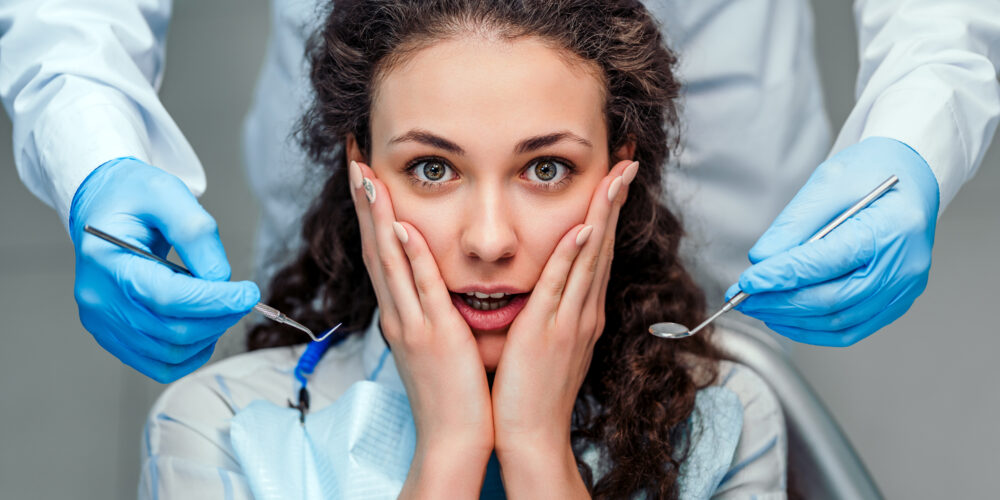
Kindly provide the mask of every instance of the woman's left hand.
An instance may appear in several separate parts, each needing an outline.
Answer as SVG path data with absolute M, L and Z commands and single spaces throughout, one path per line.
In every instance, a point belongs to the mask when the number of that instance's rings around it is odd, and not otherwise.
M 525 306 L 510 326 L 497 369 L 492 390 L 495 448 L 502 467 L 505 487 L 511 494 L 511 478 L 521 470 L 530 475 L 543 475 L 543 469 L 553 472 L 553 464 L 560 464 L 561 472 L 572 473 L 582 487 L 570 444 L 570 423 L 575 400 L 590 365 L 594 345 L 602 333 L 605 322 L 604 306 L 614 247 L 615 232 L 620 208 L 625 202 L 628 184 L 635 178 L 638 162 L 622 161 L 615 166 L 596 188 L 584 224 L 573 228 L 560 240 L 543 270 Z M 552 475 L 544 491 L 551 491 Z

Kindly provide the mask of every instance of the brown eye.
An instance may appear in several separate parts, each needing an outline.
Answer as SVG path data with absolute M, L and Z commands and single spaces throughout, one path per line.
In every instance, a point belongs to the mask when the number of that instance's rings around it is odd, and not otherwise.
M 574 167 L 561 160 L 552 158 L 538 159 L 528 166 L 523 175 L 529 180 L 547 189 L 556 187 L 565 183 L 574 171 Z
M 548 181 L 554 178 L 557 174 L 558 169 L 554 162 L 548 161 L 541 161 L 534 168 L 537 178 L 543 181 Z
M 428 158 L 412 162 L 406 170 L 412 181 L 428 188 L 445 184 L 449 181 L 457 177 L 452 168 L 443 160 L 432 158 Z
M 430 180 L 435 181 L 442 179 L 445 174 L 446 167 L 438 162 L 430 162 L 424 162 L 422 170 L 426 178 Z

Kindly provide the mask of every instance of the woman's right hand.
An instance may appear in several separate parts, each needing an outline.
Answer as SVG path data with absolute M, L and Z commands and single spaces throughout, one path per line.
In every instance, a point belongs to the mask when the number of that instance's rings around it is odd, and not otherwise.
M 388 190 L 367 165 L 351 162 L 349 169 L 352 196 L 358 217 L 362 237 L 363 257 L 377 297 L 382 331 L 394 357 L 413 412 L 417 434 L 416 452 L 403 492 L 430 491 L 438 488 L 425 489 L 432 483 L 450 487 L 448 496 L 454 496 L 455 479 L 467 477 L 474 497 L 478 496 L 493 443 L 492 404 L 484 367 L 476 342 L 468 325 L 455 308 L 432 255 L 424 239 L 412 224 L 396 221 Z M 431 481 L 429 474 L 440 479 Z

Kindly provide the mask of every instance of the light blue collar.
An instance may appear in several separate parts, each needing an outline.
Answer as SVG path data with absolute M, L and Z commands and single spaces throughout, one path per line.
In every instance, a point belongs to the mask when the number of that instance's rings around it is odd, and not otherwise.
M 414 450 L 416 434 L 408 400 L 392 356 L 380 333 L 377 309 L 363 337 L 362 364 L 366 380 L 358 381 L 330 406 L 314 409 L 301 424 L 298 411 L 262 400 L 255 401 L 236 414 L 231 421 L 230 438 L 235 452 L 256 498 L 263 500 L 289 497 L 325 499 L 348 498 L 395 498 L 407 474 Z M 698 392 L 692 419 L 692 445 L 688 458 L 681 466 L 679 485 L 682 499 L 708 498 L 714 492 L 728 469 L 742 431 L 743 407 L 735 393 L 723 387 L 711 387 Z M 502 487 L 499 483 L 499 465 L 494 455 L 489 464 L 482 498 L 502 497 Z M 582 457 L 591 466 L 596 478 L 603 476 L 607 469 L 599 452 L 593 448 L 585 451 Z
M 362 358 L 362 364 L 365 380 L 372 381 L 391 389 L 406 394 L 405 388 L 402 382 L 390 350 L 383 337 L 379 325 L 379 311 L 376 307 L 368 327 L 363 335 Z

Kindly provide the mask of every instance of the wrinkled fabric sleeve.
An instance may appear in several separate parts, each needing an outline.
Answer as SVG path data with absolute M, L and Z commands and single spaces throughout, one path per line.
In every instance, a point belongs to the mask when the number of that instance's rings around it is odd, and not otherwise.
M 205 190 L 205 178 L 200 162 L 157 96 L 164 68 L 166 31 L 171 10 L 171 0 L 8 0 L 0 4 L 0 96 L 13 124 L 13 151 L 19 176 L 32 193 L 55 209 L 66 226 L 73 194 L 90 172 L 108 160 L 131 155 L 178 176 L 198 196 Z
M 787 498 L 787 432 L 781 407 L 776 397 L 764 381 L 754 372 L 746 366 L 726 363 L 732 368 L 721 374 L 723 381 L 720 385 L 735 392 L 743 405 L 743 428 L 732 461 L 711 498 L 715 500 L 755 499 L 764 500 L 782 500 Z
M 229 440 L 229 421 L 237 409 L 225 380 L 219 376 L 213 377 L 198 376 L 184 379 L 170 386 L 151 409 L 144 431 L 142 447 L 142 466 L 137 496 L 141 500 L 173 499 L 210 500 L 248 500 L 253 498 L 246 476 L 237 460 Z
M 1000 2 L 977 0 L 856 0 L 854 10 L 859 42 L 859 70 L 856 89 L 856 104 L 842 128 L 832 150 L 831 155 L 868 137 L 881 136 L 899 140 L 917 151 L 928 164 L 936 177 L 940 190 L 939 216 L 961 187 L 977 170 L 994 134 L 1000 114 L 1000 86 L 997 81 L 997 68 L 1000 63 Z

